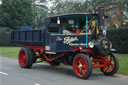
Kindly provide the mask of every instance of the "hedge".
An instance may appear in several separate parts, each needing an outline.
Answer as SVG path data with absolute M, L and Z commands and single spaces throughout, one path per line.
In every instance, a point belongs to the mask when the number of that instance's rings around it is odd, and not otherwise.
M 110 29 L 112 30 L 108 30 L 107 34 L 107 38 L 111 41 L 114 49 L 117 49 L 115 50 L 119 53 L 128 53 L 128 29 Z
M 14 46 L 16 45 L 10 42 L 11 29 L 7 27 L 0 27 L 0 46 Z
M 8 46 L 12 45 L 10 42 L 10 32 L 0 32 L 0 46 Z

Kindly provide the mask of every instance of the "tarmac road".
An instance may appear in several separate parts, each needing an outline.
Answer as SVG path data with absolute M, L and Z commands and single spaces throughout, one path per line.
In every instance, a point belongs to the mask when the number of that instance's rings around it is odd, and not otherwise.
M 16 59 L 12 59 L 8 58 L 0 57 L 0 85 L 128 85 L 128 76 L 116 75 L 112 77 L 110 76 L 106 76 L 104 75 L 100 72 L 93 72 L 93 73 L 89 79 L 87 80 L 80 79 L 76 77 L 75 76 L 73 73 L 72 67 L 68 66 L 63 66 L 53 67 L 48 64 L 34 64 L 32 68 L 30 69 L 26 69 L 20 68 L 20 67 L 17 60 Z

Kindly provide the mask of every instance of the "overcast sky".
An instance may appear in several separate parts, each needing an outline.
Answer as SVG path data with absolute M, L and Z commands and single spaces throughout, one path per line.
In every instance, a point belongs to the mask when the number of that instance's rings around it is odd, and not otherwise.
M 2 4 L 1 0 L 0 1 L 0 6 Z
M 87 0 L 61 0 L 64 1 L 70 1 L 79 2 L 83 2 Z M 1 0 L 0 1 L 0 6 L 2 4 Z
M 71 1 L 82 2 L 87 1 L 85 0 L 68 0 L 66 1 Z M 61 1 L 65 1 L 67 0 L 63 0 Z

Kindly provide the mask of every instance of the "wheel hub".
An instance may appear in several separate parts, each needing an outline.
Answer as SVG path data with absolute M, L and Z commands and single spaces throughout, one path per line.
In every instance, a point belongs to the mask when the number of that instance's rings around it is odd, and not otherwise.
M 82 68 L 82 64 L 80 64 L 78 66 L 80 70 Z

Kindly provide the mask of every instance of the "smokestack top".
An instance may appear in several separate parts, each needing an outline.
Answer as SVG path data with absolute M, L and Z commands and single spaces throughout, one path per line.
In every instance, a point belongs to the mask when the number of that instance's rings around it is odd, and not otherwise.
M 104 12 L 104 7 L 99 7 L 96 11 L 100 12 Z

